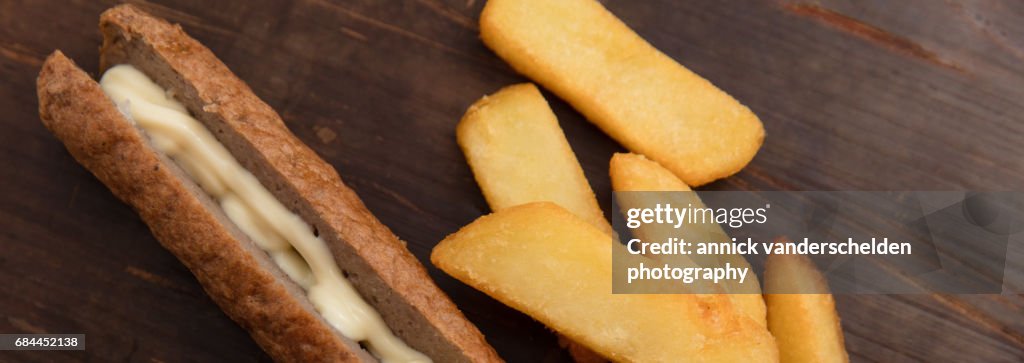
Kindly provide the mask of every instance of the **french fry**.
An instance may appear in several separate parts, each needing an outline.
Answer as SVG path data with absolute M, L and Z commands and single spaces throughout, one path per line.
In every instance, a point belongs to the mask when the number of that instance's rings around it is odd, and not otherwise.
M 492 95 L 486 96 L 471 106 L 457 128 L 457 139 L 491 208 L 497 210 L 534 201 L 551 201 L 564 207 L 607 233 L 611 233 L 611 228 L 600 209 L 594 194 L 552 111 L 535 85 L 525 83 L 506 87 Z M 605 361 L 602 357 L 565 337 L 560 336 L 560 344 L 565 346 L 575 361 L 591 363 Z
M 790 363 L 817 362 L 825 363 L 836 362 L 848 362 L 849 358 L 845 349 L 844 340 L 839 318 L 835 309 L 834 300 L 822 275 L 805 255 L 773 255 L 768 256 L 765 271 L 765 290 L 769 292 L 791 292 L 765 295 L 768 314 L 768 328 L 776 339 L 780 355 L 780 361 Z M 802 294 L 792 292 L 811 292 Z
M 764 138 L 763 125 L 754 113 L 705 79 L 687 69 L 649 44 L 595 0 L 489 0 L 480 17 L 481 37 L 485 43 L 516 70 L 551 90 L 571 104 L 591 121 L 627 148 L 656 160 L 691 186 L 698 186 L 736 173 L 754 157 Z
M 610 164 L 610 172 L 613 190 L 617 192 L 642 191 L 690 191 L 691 189 L 668 170 L 641 155 L 629 153 L 618 153 L 612 156 Z M 644 241 L 664 241 L 669 237 L 678 237 L 693 241 L 722 241 L 727 244 L 729 240 L 722 228 L 714 223 L 698 225 L 687 225 L 683 230 L 676 230 L 673 226 L 654 224 L 644 225 L 633 232 Z M 733 281 L 721 283 L 739 311 L 749 317 L 762 326 L 767 326 L 765 305 L 756 275 L 752 274 L 743 284 Z M 652 206 L 657 203 L 667 203 L 675 205 L 693 204 L 696 209 L 705 207 L 696 195 L 678 196 L 684 199 L 677 199 L 667 194 L 636 194 L 620 193 L 618 202 L 623 209 L 635 207 Z M 693 263 L 704 267 L 723 266 L 726 262 L 738 267 L 750 268 L 749 264 L 743 256 L 735 254 L 701 256 L 697 255 L 679 256 L 670 256 L 679 265 L 688 263 L 687 258 L 694 259 Z M 667 200 L 637 200 L 645 197 L 649 198 L 653 197 L 662 198 Z
M 610 172 L 613 191 L 692 191 L 688 185 L 658 163 L 638 154 L 628 153 L 615 153 L 610 162 Z
M 770 333 L 750 320 L 740 317 L 727 303 L 720 309 L 703 305 L 701 297 L 696 295 L 612 294 L 612 249 L 625 247 L 611 242 L 608 235 L 562 208 L 550 202 L 539 202 L 508 208 L 480 218 L 444 240 L 432 252 L 431 261 L 447 273 L 545 324 L 556 331 L 615 361 L 630 362 L 777 362 L 777 351 Z
M 506 87 L 490 96 L 485 96 L 469 108 L 457 127 L 457 140 L 489 205 L 496 211 L 517 205 L 538 201 L 551 201 L 569 210 L 609 235 L 611 228 L 599 206 L 594 194 L 555 116 L 534 84 L 525 83 Z
M 657 163 L 639 154 L 627 153 L 615 153 L 610 162 L 610 175 L 614 192 L 690 192 L 691 190 L 683 181 Z M 663 241 L 669 237 L 681 237 L 687 240 L 698 241 L 726 241 L 728 237 L 717 223 L 687 225 L 685 229 L 678 230 L 673 226 L 661 224 L 648 224 L 636 230 L 635 234 L 647 241 Z M 649 207 L 663 202 L 679 206 L 691 204 L 695 207 L 703 207 L 702 202 L 692 193 L 676 195 L 665 193 L 619 193 L 619 202 L 623 209 Z M 716 255 L 691 255 L 695 262 L 702 266 L 721 265 L 729 261 Z M 679 196 L 673 200 L 659 200 Z M 747 267 L 746 261 L 742 261 L 743 267 Z M 759 285 L 755 279 L 752 284 Z M 759 288 L 755 293 L 760 294 Z

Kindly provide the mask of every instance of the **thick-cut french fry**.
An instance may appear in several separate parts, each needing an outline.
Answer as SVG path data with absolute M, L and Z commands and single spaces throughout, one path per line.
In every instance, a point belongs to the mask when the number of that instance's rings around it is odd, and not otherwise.
M 558 332 L 616 361 L 645 362 L 777 362 L 777 350 L 769 333 L 749 319 L 741 318 L 726 300 L 721 309 L 704 305 L 698 295 L 612 294 L 612 248 L 625 248 L 609 241 L 609 236 L 557 205 L 547 202 L 537 202 L 505 209 L 479 219 L 442 241 L 433 251 L 431 261 L 447 273 L 510 306 L 531 316 Z
M 767 260 L 765 274 L 765 290 L 769 292 L 791 292 L 787 294 L 766 294 L 765 299 L 767 304 L 769 329 L 776 339 L 780 354 L 781 362 L 799 363 L 810 362 L 848 362 L 849 358 L 844 345 L 844 339 L 839 318 L 835 309 L 834 300 L 823 277 L 813 264 L 805 255 L 770 255 Z M 793 292 L 809 292 L 806 294 L 798 294 Z
M 592 190 L 555 116 L 534 84 L 525 83 L 506 87 L 490 96 L 485 96 L 470 107 L 457 127 L 457 139 L 491 208 L 496 211 L 517 205 L 539 201 L 551 201 L 567 209 L 610 235 L 611 228 L 599 206 Z
M 535 85 L 527 83 L 507 87 L 474 103 L 464 116 L 457 129 L 457 139 L 491 208 L 496 210 L 536 201 L 551 201 L 564 207 L 607 233 L 611 233 L 611 228 L 600 209 L 594 194 L 552 111 Z M 565 337 L 560 337 L 560 343 L 565 345 L 576 362 L 600 362 L 606 361 L 595 353 Z
M 642 155 L 631 153 L 615 153 L 610 162 L 610 172 L 613 191 L 692 191 L 688 185 L 658 163 L 649 159 Z
M 590 120 L 630 150 L 643 154 L 661 163 L 689 185 L 696 186 L 736 173 L 754 157 L 764 138 L 764 128 L 754 113 L 727 94 L 654 48 L 595 0 L 488 0 L 480 19 L 481 37 L 485 43 L 514 68 L 565 99 Z
M 668 170 L 641 155 L 629 153 L 618 153 L 612 156 L 610 164 L 610 172 L 613 190 L 617 192 L 644 191 L 684 192 L 692 190 Z M 681 230 L 676 230 L 673 226 L 656 224 L 645 225 L 634 231 L 637 236 L 646 241 L 664 241 L 669 237 L 680 237 L 686 240 L 705 241 L 718 241 L 729 243 L 728 235 L 715 223 L 697 225 L 689 225 Z M 743 284 L 732 282 L 723 283 L 723 289 L 728 292 L 738 310 L 763 326 L 767 325 L 765 304 L 756 275 L 750 273 L 751 277 L 746 279 Z M 697 195 L 682 195 L 676 196 L 665 193 L 636 194 L 620 193 L 618 202 L 622 208 L 650 207 L 657 203 L 666 203 L 678 206 L 692 204 L 696 208 L 704 208 Z M 670 256 L 675 259 L 693 259 L 695 264 L 705 267 L 722 266 L 726 263 L 743 268 L 750 268 L 749 264 L 743 256 L 734 254 L 706 256 L 691 255 L 685 256 Z M 646 197 L 660 200 L 638 200 Z

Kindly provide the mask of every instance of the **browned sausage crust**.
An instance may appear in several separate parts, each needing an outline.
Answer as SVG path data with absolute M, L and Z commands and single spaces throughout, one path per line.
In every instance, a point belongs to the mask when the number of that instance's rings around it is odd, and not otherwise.
M 357 195 L 344 185 L 337 172 L 290 132 L 276 112 L 263 102 L 208 49 L 184 33 L 180 27 L 157 19 L 127 4 L 107 10 L 101 17 L 100 27 L 104 37 L 101 59 L 102 68 L 124 63 L 135 66 L 171 92 L 285 205 L 315 227 L 356 289 L 380 313 L 390 328 L 409 345 L 439 362 L 488 362 L 500 360 L 484 338 L 428 276 L 424 268 L 397 237 L 369 212 Z M 328 357 L 373 359 L 360 350 L 345 345 L 318 315 L 312 317 L 308 302 L 290 281 L 281 282 L 282 273 L 229 223 L 191 182 L 182 182 L 176 177 L 173 165 L 161 164 L 162 156 L 153 152 L 138 131 L 125 121 L 92 80 L 57 53 L 45 64 L 39 83 L 41 116 L 49 128 L 61 139 L 76 158 L 109 186 L 114 193 L 137 209 L 158 238 L 194 272 L 210 295 L 274 357 L 283 360 L 324 360 Z M 286 318 L 270 308 L 305 314 L 306 320 Z M 211 243 L 209 233 L 218 233 L 222 245 Z M 266 292 L 275 285 L 278 296 Z M 296 344 L 306 338 L 310 343 Z
M 140 131 L 124 118 L 95 82 L 58 50 L 46 60 L 37 82 L 41 120 L 65 145 L 74 158 L 100 179 L 118 197 L 136 210 L 162 245 L 180 259 L 193 273 L 213 300 L 230 316 L 248 331 L 269 354 L 280 361 L 349 361 L 372 360 L 357 346 L 341 337 L 327 325 L 306 299 L 300 288 L 289 281 L 262 250 L 258 249 L 224 217 L 213 201 L 164 156 L 154 151 Z

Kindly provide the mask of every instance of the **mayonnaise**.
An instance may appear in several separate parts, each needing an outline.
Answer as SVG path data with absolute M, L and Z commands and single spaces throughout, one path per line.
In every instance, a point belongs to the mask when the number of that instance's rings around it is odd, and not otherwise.
M 300 217 L 291 212 L 230 154 L 202 124 L 188 114 L 187 109 L 141 72 L 129 65 L 119 65 L 109 69 L 100 80 L 101 88 L 126 116 L 145 131 L 155 148 L 169 156 L 220 204 L 227 217 L 244 233 L 265 251 L 286 274 L 306 291 L 311 302 L 326 321 L 348 338 L 365 344 L 372 353 L 384 362 L 432 362 L 429 358 L 409 347 L 389 330 L 378 313 L 362 299 L 342 274 L 326 245 Z

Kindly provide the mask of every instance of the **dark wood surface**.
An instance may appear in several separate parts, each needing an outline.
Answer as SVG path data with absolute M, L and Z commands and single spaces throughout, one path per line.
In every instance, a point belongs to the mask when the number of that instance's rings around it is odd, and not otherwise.
M 751 107 L 764 120 L 768 139 L 754 161 L 738 175 L 705 187 L 711 190 L 1022 190 L 1024 172 L 1024 2 L 975 0 L 962 3 L 915 0 L 779 2 L 653 1 L 608 0 L 606 6 L 656 46 Z M 182 0 L 141 4 L 145 9 L 176 22 L 209 47 L 287 120 L 291 129 L 335 167 L 383 222 L 392 228 L 427 266 L 438 283 L 482 330 L 501 355 L 511 362 L 567 361 L 551 333 L 532 320 L 455 281 L 429 265 L 428 252 L 441 238 L 489 211 L 454 140 L 454 126 L 469 104 L 504 85 L 525 81 L 478 41 L 476 20 L 484 0 L 348 1 L 238 1 Z M 58 47 L 89 71 L 98 69 L 98 14 L 114 2 L 0 0 L 0 162 L 0 333 L 87 333 L 86 352 L 0 352 L 3 361 L 264 361 L 268 359 L 245 333 L 212 304 L 186 269 L 158 245 L 138 217 L 77 164 L 38 121 L 34 82 L 43 57 Z M 850 354 L 853 361 L 1016 362 L 1024 361 L 1024 297 L 1003 295 L 841 295 L 836 297 Z M 605 210 L 610 206 L 608 159 L 621 148 L 555 96 L 546 93 Z

